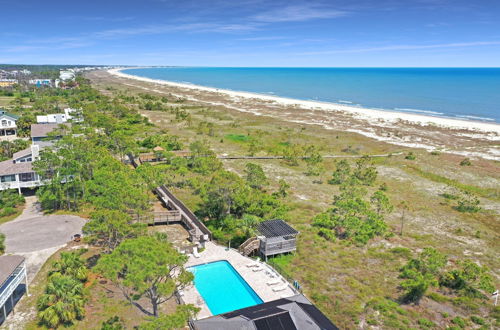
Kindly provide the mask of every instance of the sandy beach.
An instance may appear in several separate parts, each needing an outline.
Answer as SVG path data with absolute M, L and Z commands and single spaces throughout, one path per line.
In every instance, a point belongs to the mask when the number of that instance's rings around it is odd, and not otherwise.
M 234 110 L 260 116 L 269 116 L 296 123 L 318 125 L 326 129 L 338 129 L 358 133 L 377 140 L 407 147 L 423 148 L 429 150 L 439 150 L 472 157 L 481 157 L 489 159 L 500 160 L 500 124 L 436 117 L 409 113 L 378 110 L 325 102 L 300 100 L 262 94 L 228 90 L 161 80 L 157 80 L 125 74 L 118 68 L 107 71 L 113 76 L 126 79 L 125 84 L 134 85 L 133 82 L 148 83 L 140 87 L 151 92 L 165 92 L 162 88 L 169 88 L 169 93 L 194 101 L 206 103 L 215 106 L 222 106 Z

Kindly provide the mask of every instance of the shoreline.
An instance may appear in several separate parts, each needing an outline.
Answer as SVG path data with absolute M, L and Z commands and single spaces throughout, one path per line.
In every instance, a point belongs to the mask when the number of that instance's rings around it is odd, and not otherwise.
M 358 119 L 363 119 L 371 122 L 375 120 L 396 123 L 400 121 L 404 121 L 423 126 L 437 126 L 444 128 L 458 130 L 466 130 L 485 133 L 494 133 L 500 136 L 500 124 L 440 117 L 394 111 L 352 106 L 328 102 L 303 100 L 243 91 L 235 91 L 199 85 L 174 82 L 165 80 L 161 80 L 142 77 L 124 73 L 120 70 L 133 69 L 135 68 L 120 68 L 107 70 L 108 73 L 117 76 L 151 83 L 214 93 L 224 94 L 232 98 L 257 99 L 261 101 L 272 102 L 284 106 L 298 107 L 313 111 L 316 110 L 338 112 L 349 114 Z

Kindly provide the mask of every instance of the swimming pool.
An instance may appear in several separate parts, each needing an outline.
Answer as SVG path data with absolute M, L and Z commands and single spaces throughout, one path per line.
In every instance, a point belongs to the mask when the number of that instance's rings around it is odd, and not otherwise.
M 230 263 L 224 260 L 196 266 L 188 268 L 194 275 L 194 283 L 196 288 L 205 301 L 212 314 L 216 315 L 251 306 L 263 303 L 262 300 L 232 266 Z

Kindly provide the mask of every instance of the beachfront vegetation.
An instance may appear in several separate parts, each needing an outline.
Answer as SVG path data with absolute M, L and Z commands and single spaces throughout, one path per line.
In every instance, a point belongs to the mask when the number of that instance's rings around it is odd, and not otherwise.
M 84 288 L 84 283 L 86 283 L 88 278 L 88 271 L 80 257 L 80 252 L 67 252 L 61 254 L 61 259 L 52 263 L 52 268 L 49 273 L 48 282 L 43 294 L 37 300 L 38 319 L 40 324 L 49 328 L 56 328 L 60 326 L 68 326 L 73 324 L 85 316 L 85 305 L 87 293 Z
M 112 253 L 101 257 L 95 269 L 117 285 L 131 303 L 145 313 L 155 317 L 159 317 L 158 306 L 174 297 L 175 293 L 193 281 L 193 274 L 183 267 L 187 260 L 187 256 L 180 254 L 163 236 L 143 236 L 123 241 Z M 152 310 L 148 310 L 137 301 L 142 297 L 146 297 L 152 306 Z M 181 315 L 185 314 L 180 310 Z
M 9 190 L 5 190 L 0 192 L 0 223 L 3 217 L 4 218 L 12 215 L 17 213 L 17 208 L 23 205 L 25 201 L 24 196 L 19 194 L 17 191 Z
M 119 85 L 96 84 L 106 96 L 94 89 L 84 80 L 80 80 L 80 88 L 66 91 L 40 90 L 14 101 L 12 111 L 28 105 L 26 113 L 54 111 L 66 105 L 83 109 L 86 123 L 73 125 L 75 136 L 69 135 L 60 140 L 54 150 L 44 152 L 36 167 L 51 183 L 39 189 L 38 194 L 45 211 L 77 213 L 91 217 L 84 229 L 92 249 L 84 259 L 92 279 L 100 273 L 99 281 L 88 281 L 80 295 L 77 286 L 61 284 L 62 292 L 74 292 L 90 301 L 85 308 L 102 311 L 73 322 L 74 326 L 93 328 L 106 322 L 147 329 L 181 327 L 197 311 L 191 307 L 165 308 L 173 299 L 158 306 L 157 317 L 146 317 L 135 304 L 154 315 L 153 301 L 144 291 L 151 286 L 145 270 L 135 268 L 128 282 L 114 275 L 123 270 L 116 260 L 125 262 L 124 251 L 155 260 L 154 249 L 161 248 L 159 254 L 176 260 L 181 257 L 167 244 L 147 235 L 143 227 L 132 225 L 134 217 L 151 212 L 152 188 L 165 183 L 207 224 L 219 242 L 235 246 L 254 235 L 259 221 L 282 217 L 300 231 L 297 254 L 274 258 L 282 275 L 299 281 L 306 295 L 341 328 L 376 326 L 383 328 L 403 328 L 450 327 L 482 321 L 491 328 L 499 327 L 499 313 L 485 297 L 498 282 L 490 269 L 499 269 L 495 250 L 496 214 L 492 207 L 500 195 L 494 186 L 474 181 L 476 172 L 496 182 L 496 168 L 493 163 L 474 160 L 474 168 L 459 165 L 461 157 L 452 157 L 444 153 L 428 157 L 426 152 L 413 151 L 415 159 L 410 162 L 402 157 L 362 158 L 334 161 L 323 156 L 330 154 L 360 157 L 364 154 L 395 153 L 400 149 L 342 132 L 330 133 L 293 124 L 277 125 L 275 119 L 262 119 L 196 104 L 169 94 L 159 95 Z M 143 164 L 135 170 L 124 162 L 128 153 L 152 152 L 157 145 L 164 161 L 159 164 Z M 257 155 L 283 157 L 275 160 L 219 160 L 217 156 L 225 153 L 232 155 Z M 160 263 L 165 286 L 159 301 L 168 298 L 175 289 L 168 274 L 169 265 Z M 130 297 L 117 303 L 108 298 L 111 289 L 122 288 Z M 176 156 L 170 151 L 190 149 L 186 156 Z M 450 188 L 472 193 L 465 197 Z M 457 198 L 440 198 L 448 191 Z M 450 256 L 442 267 L 443 254 Z M 137 242 L 152 248 L 146 251 Z M 81 306 L 69 301 L 70 308 Z M 434 251 L 421 250 L 433 245 Z M 136 274 L 142 283 L 134 283 Z M 109 312 L 102 312 L 109 303 Z
M 119 210 L 102 209 L 93 212 L 90 216 L 90 220 L 83 226 L 83 232 L 86 236 L 86 241 L 96 246 L 100 246 L 104 248 L 105 252 L 109 253 L 115 249 L 123 240 L 140 236 L 144 234 L 146 229 L 146 225 L 142 223 L 132 222 L 132 218 L 130 215 Z

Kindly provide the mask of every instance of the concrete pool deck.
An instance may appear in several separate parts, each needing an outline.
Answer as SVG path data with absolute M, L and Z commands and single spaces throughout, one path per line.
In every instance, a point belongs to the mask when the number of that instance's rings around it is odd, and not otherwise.
M 235 250 L 220 246 L 212 242 L 206 242 L 204 251 L 200 253 L 200 257 L 196 258 L 191 255 L 185 267 L 189 267 L 222 260 L 227 260 L 250 286 L 264 302 L 268 302 L 285 297 L 289 297 L 296 294 L 290 284 L 283 277 L 264 262 L 259 263 L 264 269 L 258 272 L 254 272 L 252 267 L 250 268 L 246 266 L 251 263 L 255 263 L 255 260 L 244 256 Z M 192 304 L 202 309 L 195 318 L 200 319 L 213 316 L 205 302 L 193 284 L 184 289 L 182 299 L 187 304 Z M 286 289 L 276 292 L 272 289 L 285 284 L 289 285 Z M 271 286 L 267 285 L 267 282 L 271 281 L 279 279 L 281 283 Z

